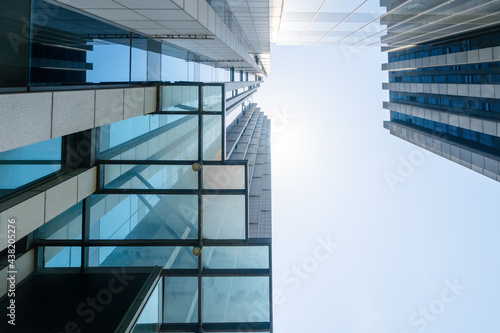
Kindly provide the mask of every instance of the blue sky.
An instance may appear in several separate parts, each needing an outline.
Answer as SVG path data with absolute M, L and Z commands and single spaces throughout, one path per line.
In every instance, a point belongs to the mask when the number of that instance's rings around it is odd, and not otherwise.
M 381 86 L 388 76 L 379 69 L 386 57 L 378 47 L 349 49 L 336 47 L 272 46 L 272 72 L 254 99 L 272 119 L 273 237 L 275 306 L 275 332 L 382 332 L 386 333 L 441 332 L 497 332 L 500 322 L 495 310 L 499 308 L 500 288 L 497 283 L 500 273 L 498 235 L 500 231 L 497 200 L 500 191 L 497 182 L 452 162 L 423 150 L 391 135 L 381 124 L 389 118 L 389 111 L 382 109 L 382 102 L 389 98 Z M 385 177 L 390 173 L 402 176 L 404 181 L 390 186 Z

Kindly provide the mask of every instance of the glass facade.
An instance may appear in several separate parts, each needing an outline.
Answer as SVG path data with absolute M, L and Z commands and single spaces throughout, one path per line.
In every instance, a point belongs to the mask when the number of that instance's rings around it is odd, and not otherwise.
M 142 311 L 133 332 L 156 332 L 159 326 L 162 331 L 179 330 L 192 333 L 200 326 L 214 331 L 245 327 L 262 330 L 271 330 L 271 254 L 270 239 L 249 238 L 248 171 L 247 161 L 227 160 L 224 153 L 225 131 L 225 99 L 223 85 L 217 84 L 176 85 L 168 84 L 158 88 L 161 107 L 157 113 L 102 126 L 98 129 L 99 146 L 97 163 L 99 174 L 97 192 L 47 223 L 36 232 L 36 245 L 43 257 L 40 269 L 55 268 L 98 268 L 158 266 L 162 268 L 162 282 L 156 286 L 145 308 L 152 312 Z M 195 248 L 201 248 L 201 253 L 194 255 Z
M 248 101 L 259 85 L 231 82 L 261 79 L 256 76 L 230 67 L 220 67 L 223 61 L 211 59 L 169 44 L 167 39 L 141 35 L 137 31 L 79 10 L 41 0 L 21 0 L 15 3 L 4 1 L 0 3 L 0 32 L 9 38 L 0 40 L 0 94 L 8 96 L 13 93 L 29 94 L 34 91 L 54 94 L 63 91 L 92 93 L 94 97 L 94 119 L 78 130 L 68 129 L 74 119 L 61 120 L 64 136 L 0 153 L 0 202 L 4 203 L 42 195 L 46 196 L 34 210 L 43 210 L 31 221 L 34 228 L 19 236 L 18 248 L 34 263 L 33 270 L 41 275 L 80 275 L 85 284 L 96 276 L 115 276 L 119 270 L 151 276 L 136 291 L 127 314 L 131 324 L 124 332 L 238 332 L 272 332 L 272 307 L 270 210 L 266 210 L 266 236 L 250 236 L 250 228 L 259 228 L 259 223 L 250 221 L 261 215 L 260 205 L 251 215 L 249 192 L 258 154 L 252 148 L 268 142 L 269 128 L 259 132 L 257 126 L 269 126 L 269 120 Z M 112 89 L 122 89 L 122 114 L 120 120 L 98 127 L 97 114 L 97 97 L 102 89 L 106 95 Z M 228 131 L 235 136 L 238 119 L 252 116 L 251 141 L 241 143 L 253 147 L 239 159 L 230 159 L 226 146 Z M 144 89 L 144 112 L 127 119 L 127 88 Z M 223 17 L 230 30 L 244 36 L 234 17 Z M 67 293 L 79 297 L 81 290 L 68 288 Z M 102 111 L 115 102 L 105 97 Z M 226 119 L 228 100 L 235 105 Z M 50 111 L 54 117 L 55 102 L 53 97 Z M 68 162 L 70 158 L 80 159 L 74 165 Z M 53 323 L 69 319 L 61 315 Z M 51 127 L 48 138 L 57 135 Z M 109 308 L 126 306 L 115 302 Z M 238 59 L 226 61 L 240 66 Z M 171 38 L 191 39 L 190 35 Z M 0 260 L 8 251 L 1 249 Z M 255 194 L 253 200 L 262 201 Z M 226 9 L 217 13 L 230 13 Z

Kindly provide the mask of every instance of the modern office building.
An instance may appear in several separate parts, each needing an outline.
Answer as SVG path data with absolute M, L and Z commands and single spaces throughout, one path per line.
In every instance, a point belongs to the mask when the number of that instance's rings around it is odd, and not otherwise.
M 269 1 L 195 0 L 70 0 L 50 1 L 37 0 L 1 1 L 0 6 L 0 277 L 0 332 L 272 332 L 271 209 L 270 121 L 251 99 L 269 71 Z
M 500 4 L 495 1 L 471 1 L 459 0 L 443 2 L 415 0 L 413 1 L 381 1 L 381 6 L 386 6 L 388 11 L 400 6 L 398 10 L 383 18 L 382 23 L 387 25 L 386 35 L 382 37 L 383 50 L 388 52 L 388 63 L 382 65 L 389 74 L 389 82 L 384 84 L 390 95 L 389 101 L 384 103 L 384 108 L 390 110 L 390 119 L 383 126 L 396 136 L 500 182 L 499 164 L 500 156 Z

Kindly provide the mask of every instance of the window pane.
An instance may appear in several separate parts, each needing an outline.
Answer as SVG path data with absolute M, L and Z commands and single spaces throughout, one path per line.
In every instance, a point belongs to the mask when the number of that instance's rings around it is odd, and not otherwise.
M 61 170 L 61 155 L 62 143 L 61 138 L 56 138 L 0 153 L 0 196 L 10 193 L 13 190 L 57 171 Z
M 163 86 L 161 89 L 161 111 L 197 111 L 199 106 L 198 86 Z
M 245 225 L 246 221 L 245 216 L 245 195 L 207 195 L 203 197 L 203 237 L 207 239 L 245 239 Z
M 81 247 L 44 247 L 44 267 L 81 267 Z
M 104 165 L 104 174 L 105 188 L 112 189 L 197 189 L 198 185 L 197 172 L 193 171 L 190 165 Z
M 42 226 L 36 231 L 36 237 L 39 239 L 62 239 L 66 240 L 81 239 L 82 231 L 82 202 L 80 202 L 59 215 Z
M 222 123 L 221 116 L 215 115 L 204 115 L 203 118 L 203 160 L 222 160 L 222 155 L 221 151 L 222 147 Z
M 90 239 L 198 239 L 198 197 L 194 195 L 125 195 L 111 194 L 109 195 L 91 195 L 90 225 Z
M 137 117 L 100 127 L 100 159 L 127 160 L 198 160 L 198 117 L 191 115 L 149 115 L 142 117 Z
M 161 280 L 157 284 L 155 288 L 150 296 L 137 321 L 134 328 L 133 327 L 132 333 L 149 333 L 158 332 L 161 321 L 161 314 L 162 284 Z
M 208 165 L 203 167 L 203 187 L 206 189 L 245 189 L 245 170 L 246 170 L 244 165 L 232 165 L 216 166 Z
M 198 278 L 194 277 L 165 277 L 164 294 L 164 310 L 163 319 L 165 323 L 192 323 L 198 321 Z
M 203 263 L 204 267 L 214 269 L 260 269 L 265 269 L 269 268 L 269 246 L 223 246 L 217 247 L 205 246 L 203 249 Z
M 203 277 L 203 321 L 208 323 L 219 322 L 268 322 L 270 317 L 269 314 L 269 277 Z
M 202 86 L 203 92 L 203 111 L 222 111 L 222 86 Z
M 106 267 L 129 266 L 136 267 L 153 266 L 157 265 L 166 269 L 192 269 L 197 268 L 198 262 L 198 258 L 193 255 L 191 247 L 175 247 L 131 246 L 127 247 L 121 246 L 117 247 L 109 246 L 103 246 L 101 247 L 90 247 L 89 252 L 89 266 L 94 267 Z

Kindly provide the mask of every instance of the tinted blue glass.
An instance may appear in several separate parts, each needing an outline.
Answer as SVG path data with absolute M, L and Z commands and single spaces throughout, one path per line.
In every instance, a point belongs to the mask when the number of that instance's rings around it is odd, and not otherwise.
M 198 237 L 198 203 L 197 196 L 191 195 L 91 195 L 90 226 L 90 239 L 193 239 Z
M 203 321 L 208 323 L 217 322 L 268 322 L 270 317 L 269 286 L 269 277 L 203 277 Z
M 157 265 L 164 268 L 179 269 L 193 269 L 197 268 L 198 262 L 198 258 L 192 255 L 191 251 L 191 247 L 157 247 L 138 246 L 134 247 L 89 247 L 89 263 L 90 267 L 109 267 L 130 266 L 134 267 L 155 266 Z
M 10 191 L 53 173 L 61 170 L 61 160 L 62 138 L 56 138 L 0 153 L 0 194 L 10 193 Z
M 164 300 L 163 321 L 166 323 L 193 323 L 198 321 L 198 278 L 194 277 L 166 277 L 164 284 Z
M 269 247 L 265 246 L 242 246 L 238 247 L 236 246 L 225 246 L 215 247 L 205 246 L 203 249 L 203 264 L 205 268 L 220 269 L 242 269 L 246 268 L 257 269 L 264 269 L 269 268 Z
M 198 127 L 197 116 L 185 115 L 150 115 L 142 117 L 137 117 L 100 127 L 100 157 L 104 159 L 135 160 L 145 160 L 149 159 L 162 160 L 196 160 L 198 153 Z M 119 150 L 113 150 L 116 146 Z
M 87 53 L 87 61 L 93 64 L 93 69 L 88 71 L 87 72 L 87 82 L 97 83 L 104 82 L 129 82 L 130 64 L 130 46 L 117 44 L 111 44 L 107 41 L 95 40 L 93 42 L 93 50 Z
M 133 328 L 131 333 L 151 333 L 158 332 L 161 321 L 161 312 L 162 304 L 161 306 L 162 294 L 162 281 L 160 280 L 157 284 L 150 296 L 139 317 L 134 328 Z M 149 330 L 145 330 L 143 326 L 140 325 L 147 325 L 148 329 Z
M 43 247 L 44 255 L 44 267 L 81 267 L 81 247 Z

